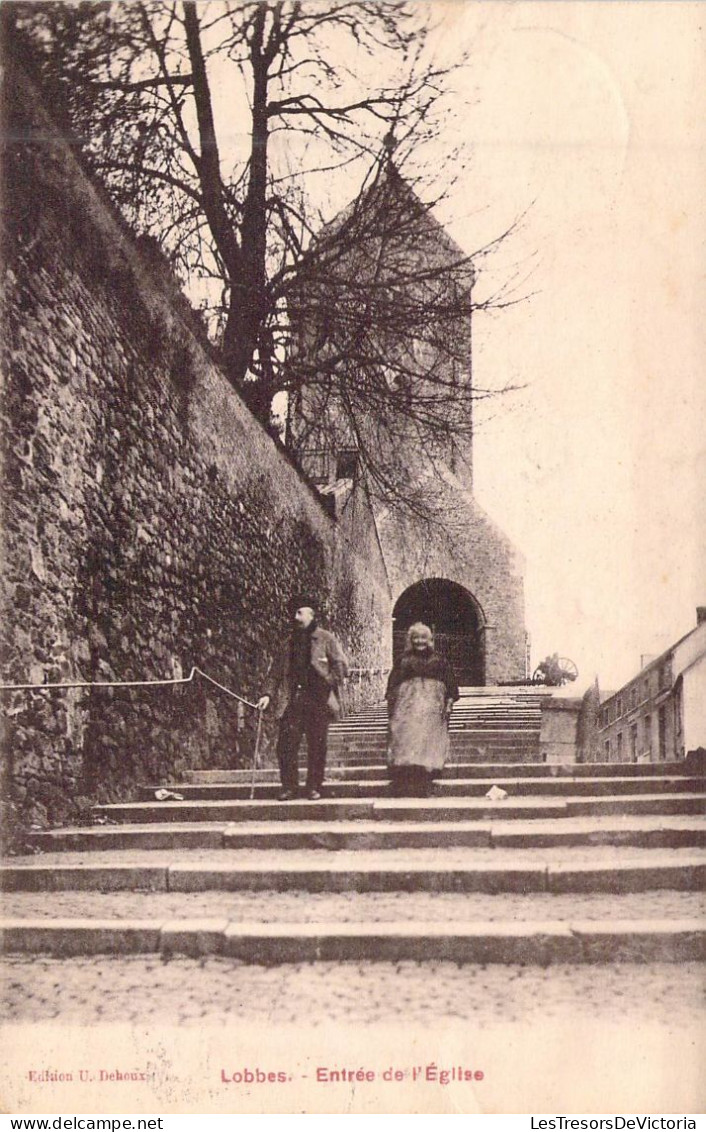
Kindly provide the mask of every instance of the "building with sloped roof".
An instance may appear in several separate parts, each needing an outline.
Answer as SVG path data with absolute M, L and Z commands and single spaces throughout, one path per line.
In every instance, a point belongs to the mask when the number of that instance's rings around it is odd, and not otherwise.
M 523 558 L 493 520 L 479 505 L 473 493 L 473 419 L 472 326 L 474 271 L 472 262 L 389 160 L 367 190 L 319 235 L 292 317 L 297 345 L 292 358 L 296 394 L 290 400 L 288 441 L 307 474 L 338 514 L 346 507 L 352 485 L 363 474 L 393 597 L 389 639 L 394 658 L 403 650 L 406 631 L 417 620 L 433 627 L 438 647 L 449 656 L 463 685 L 522 682 L 528 673 L 527 642 L 524 619 Z M 394 415 L 395 400 L 406 397 L 420 410 Z M 426 431 L 418 419 L 435 414 L 433 427 Z
M 647 661 L 623 687 L 602 699 L 597 717 L 598 739 L 596 757 L 601 762 L 653 762 L 672 761 L 700 748 L 706 748 L 706 607 L 697 607 L 697 625 L 661 654 Z

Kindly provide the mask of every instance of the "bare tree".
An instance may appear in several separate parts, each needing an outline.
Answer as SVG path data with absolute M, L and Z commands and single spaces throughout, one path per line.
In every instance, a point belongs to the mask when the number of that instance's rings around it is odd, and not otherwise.
M 475 267 L 508 233 L 470 257 L 454 242 L 396 167 L 389 138 L 372 180 L 356 200 L 316 237 L 298 265 L 297 278 L 289 293 L 289 320 L 293 338 L 284 372 L 293 403 L 290 419 L 291 441 L 304 457 L 324 448 L 356 451 L 374 500 L 428 516 L 435 511 L 448 517 L 449 492 L 440 486 L 448 474 L 469 485 L 474 403 L 499 391 L 477 388 L 471 373 L 471 315 L 486 307 L 500 308 L 517 300 L 510 287 L 477 300 L 474 293 Z M 429 482 L 435 471 L 437 484 Z
M 443 456 L 472 429 L 471 400 L 483 394 L 471 385 L 468 320 L 473 306 L 471 259 L 447 239 L 430 214 L 438 198 L 415 191 L 425 144 L 436 137 L 455 66 L 435 64 L 428 47 L 430 7 L 399 0 L 288 0 L 235 3 L 231 0 L 136 0 L 130 3 L 9 3 L 4 17 L 25 40 L 89 161 L 132 224 L 157 237 L 179 273 L 204 297 L 226 374 L 259 419 L 269 425 L 273 395 L 285 390 L 300 409 L 296 441 L 301 448 L 308 410 L 335 403 L 337 417 L 379 491 L 390 500 L 409 497 L 417 473 L 404 472 L 394 453 L 413 441 L 432 459 Z M 356 201 L 333 223 L 322 225 L 326 184 L 340 171 L 360 187 Z M 514 298 L 505 292 L 484 302 L 500 306 Z

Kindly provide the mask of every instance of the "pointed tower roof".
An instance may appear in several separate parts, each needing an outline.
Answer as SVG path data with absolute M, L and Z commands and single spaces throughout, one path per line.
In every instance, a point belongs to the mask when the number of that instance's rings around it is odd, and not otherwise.
M 369 184 L 316 235 L 312 246 L 320 253 L 327 243 L 340 245 L 342 235 L 348 245 L 378 239 L 386 233 L 399 242 L 409 239 L 437 267 L 450 267 L 458 265 L 459 276 L 467 275 L 467 286 L 473 285 L 475 275 L 471 257 L 451 236 L 434 214 L 434 204 L 425 204 L 415 189 L 401 173 L 389 151 L 375 169 Z

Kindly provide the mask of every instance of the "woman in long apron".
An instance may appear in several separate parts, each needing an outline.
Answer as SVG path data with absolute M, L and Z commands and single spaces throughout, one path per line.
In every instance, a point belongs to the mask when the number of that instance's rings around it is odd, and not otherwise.
M 421 623 L 415 623 L 408 631 L 405 651 L 390 673 L 386 694 L 389 718 L 388 767 L 393 788 L 398 793 L 428 796 L 432 787 L 432 779 L 441 772 L 450 751 L 448 724 L 454 702 L 460 697 L 458 687 L 451 665 L 436 653 L 431 628 Z

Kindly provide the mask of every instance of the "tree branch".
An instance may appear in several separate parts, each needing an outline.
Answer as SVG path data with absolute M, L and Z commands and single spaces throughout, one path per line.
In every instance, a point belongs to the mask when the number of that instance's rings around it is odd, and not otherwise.
M 202 191 L 204 210 L 208 218 L 214 238 L 220 250 L 232 281 L 238 277 L 241 266 L 240 249 L 225 209 L 220 169 L 220 161 L 207 74 L 203 55 L 195 0 L 184 0 L 183 7 L 186 38 L 194 79 L 194 92 L 201 145 L 201 155 L 195 159 Z

